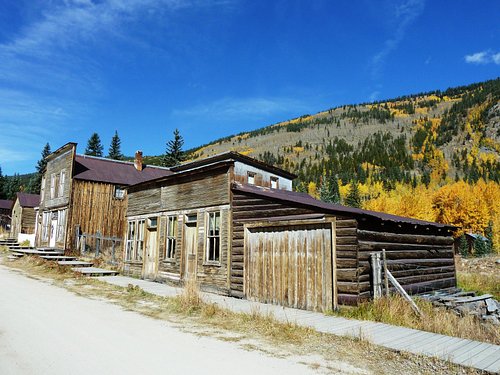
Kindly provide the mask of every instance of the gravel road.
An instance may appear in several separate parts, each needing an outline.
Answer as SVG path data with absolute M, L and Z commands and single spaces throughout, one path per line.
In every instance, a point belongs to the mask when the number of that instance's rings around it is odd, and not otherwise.
M 284 373 L 288 375 L 318 373 L 311 368 L 290 359 L 275 358 L 257 351 L 247 351 L 233 343 L 183 332 L 172 324 L 146 317 L 137 313 L 126 311 L 111 303 L 77 296 L 66 290 L 20 274 L 0 265 L 0 374 L 144 374 L 153 373 L 176 374 L 273 374 Z

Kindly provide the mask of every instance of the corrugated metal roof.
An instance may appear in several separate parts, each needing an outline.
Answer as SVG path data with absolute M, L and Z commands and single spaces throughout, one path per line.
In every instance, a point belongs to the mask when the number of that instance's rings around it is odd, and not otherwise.
M 312 208 L 319 209 L 323 212 L 335 214 L 351 215 L 357 217 L 375 218 L 384 221 L 398 222 L 416 225 L 432 226 L 440 228 L 455 229 L 454 226 L 405 217 L 379 212 L 349 207 L 337 204 L 327 203 L 316 199 L 305 193 L 301 193 L 276 189 L 265 188 L 256 186 L 237 183 L 232 183 L 232 189 L 239 192 L 248 193 L 268 198 L 299 204 L 303 206 L 308 206 Z
M 17 199 L 18 199 L 21 206 L 22 207 L 36 207 L 39 205 L 40 201 L 40 195 L 36 194 L 30 194 L 21 192 L 17 192 Z
M 169 169 L 153 166 L 144 165 L 142 171 L 137 170 L 132 162 L 126 162 L 103 158 L 87 156 L 88 155 L 76 155 L 75 160 L 74 178 L 81 180 L 108 183 L 128 186 L 174 174 Z
M 0 209 L 9 210 L 11 210 L 14 202 L 11 200 L 6 200 L 0 199 Z

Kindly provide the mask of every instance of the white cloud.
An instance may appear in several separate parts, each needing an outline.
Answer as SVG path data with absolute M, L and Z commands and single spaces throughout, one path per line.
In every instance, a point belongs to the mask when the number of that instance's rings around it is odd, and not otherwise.
M 497 53 L 492 55 L 492 59 L 495 64 L 500 65 L 500 53 Z
M 369 96 L 369 101 L 372 102 L 376 101 L 379 97 L 380 95 L 380 91 L 373 91 Z
M 465 57 L 465 61 L 468 63 L 481 64 L 483 64 L 487 62 L 488 56 L 486 51 L 482 51 L 484 52 L 478 52 L 470 55 L 466 55 Z
M 500 53 L 495 53 L 490 50 L 486 50 L 467 55 L 464 58 L 464 59 L 466 63 L 477 64 L 488 64 L 493 63 L 499 65 L 500 65 Z
M 395 29 L 394 33 L 389 39 L 385 40 L 383 47 L 378 53 L 373 56 L 370 62 L 371 73 L 373 79 L 377 78 L 388 56 L 395 50 L 396 50 L 403 39 L 409 26 L 422 14 L 425 6 L 425 0 L 407 0 L 396 5 L 393 9 L 393 13 L 397 23 Z

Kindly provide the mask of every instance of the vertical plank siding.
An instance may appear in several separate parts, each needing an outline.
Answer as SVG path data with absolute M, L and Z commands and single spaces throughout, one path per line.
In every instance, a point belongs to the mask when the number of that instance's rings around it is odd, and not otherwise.
M 125 238 L 125 218 L 127 203 L 127 196 L 123 199 L 118 199 L 114 198 L 114 185 L 110 184 L 76 180 L 73 181 L 71 214 L 68 218 L 66 248 L 75 251 L 76 235 L 75 231 L 77 224 L 80 228 L 80 232 L 92 234 L 99 232 L 104 236 L 109 237 Z M 123 258 L 123 247 L 116 246 L 116 256 L 118 260 Z
M 331 224 L 325 223 L 296 226 L 285 226 L 266 228 L 250 228 L 246 233 L 247 265 L 245 293 L 247 298 L 264 302 L 311 310 L 325 310 L 332 309 L 331 260 L 332 231 Z

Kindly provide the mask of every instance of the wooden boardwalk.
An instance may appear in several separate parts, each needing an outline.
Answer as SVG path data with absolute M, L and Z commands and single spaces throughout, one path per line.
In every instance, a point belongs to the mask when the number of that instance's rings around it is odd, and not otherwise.
M 373 343 L 390 349 L 439 358 L 457 364 L 471 367 L 493 373 L 500 373 L 500 346 L 464 339 L 380 323 L 350 319 L 340 317 L 326 316 L 320 313 L 289 308 L 244 300 L 207 293 L 203 293 L 204 300 L 236 312 L 250 313 L 257 311 L 263 314 L 271 314 L 278 320 L 284 322 L 293 322 L 303 326 L 311 327 L 319 332 L 365 339 Z M 98 278 L 109 283 L 126 287 L 128 284 L 137 285 L 145 291 L 157 295 L 169 297 L 179 294 L 183 289 L 173 287 L 158 283 L 121 276 Z

